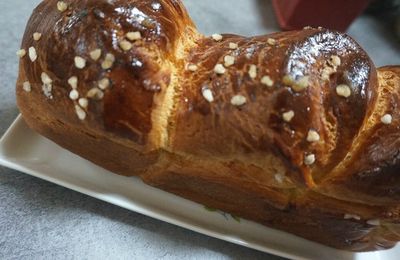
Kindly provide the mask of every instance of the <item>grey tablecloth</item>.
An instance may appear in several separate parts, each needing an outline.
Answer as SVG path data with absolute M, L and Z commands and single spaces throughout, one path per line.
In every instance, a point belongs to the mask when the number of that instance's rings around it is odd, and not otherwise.
M 103 202 L 15 171 L 0 167 L 0 259 L 52 259 L 56 258 L 69 259 L 160 259 L 275 259 L 276 257 L 195 233 Z M 269 0 L 183 0 L 202 33 L 210 34 L 216 32 L 232 32 L 247 35 L 262 34 L 278 30 Z M 14 86 L 17 73 L 17 60 L 15 52 L 19 47 L 22 34 L 27 20 L 32 10 L 39 0 L 0 0 L 0 135 L 2 135 L 18 113 L 15 103 Z M 384 25 L 370 17 L 360 17 L 348 31 L 369 53 L 377 65 L 400 64 L 400 48 Z

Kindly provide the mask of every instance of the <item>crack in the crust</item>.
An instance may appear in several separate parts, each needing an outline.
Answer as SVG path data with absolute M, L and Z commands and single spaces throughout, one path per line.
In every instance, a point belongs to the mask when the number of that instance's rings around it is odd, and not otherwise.
M 171 56 L 172 60 L 165 61 L 165 66 L 169 67 L 170 71 L 170 81 L 163 94 L 158 94 L 154 96 L 154 103 L 156 106 L 153 110 L 151 115 L 153 127 L 150 134 L 150 138 L 153 144 L 153 149 L 168 150 L 171 142 L 170 138 L 174 128 L 174 122 L 173 120 L 175 111 L 177 111 L 179 102 L 178 102 L 180 95 L 182 92 L 180 81 L 183 77 L 185 62 L 186 57 L 190 51 L 196 44 L 196 38 L 204 37 L 193 29 L 188 29 L 192 35 L 188 36 L 187 34 L 185 38 L 180 39 L 174 52 Z
M 165 133 L 164 134 L 161 148 L 165 149 L 167 150 L 170 145 L 170 139 L 171 133 L 174 127 L 173 120 L 172 120 L 177 109 L 178 101 L 179 95 L 180 97 L 181 89 L 179 83 L 179 75 L 177 72 L 177 68 L 175 67 L 173 72 L 171 72 L 171 81 L 170 86 L 168 86 L 171 92 L 170 95 L 166 96 L 166 99 L 170 98 L 164 102 L 172 102 L 172 104 L 170 104 L 169 109 L 166 120 L 166 124 L 164 128 Z

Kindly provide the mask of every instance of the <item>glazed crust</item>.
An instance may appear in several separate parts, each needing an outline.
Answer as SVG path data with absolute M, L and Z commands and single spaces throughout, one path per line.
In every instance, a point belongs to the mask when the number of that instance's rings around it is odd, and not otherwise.
M 139 176 L 148 184 L 203 204 L 340 249 L 359 251 L 375 250 L 392 247 L 400 238 L 398 234 L 400 186 L 399 166 L 400 114 L 398 110 L 400 87 L 400 66 L 390 66 L 376 69 L 368 56 L 356 42 L 348 36 L 334 31 L 309 28 L 299 31 L 277 33 L 265 36 L 245 37 L 229 34 L 206 37 L 198 32 L 183 6 L 178 0 L 115 0 L 67 0 L 67 10 L 58 10 L 56 0 L 45 0 L 35 9 L 26 29 L 21 49 L 35 48 L 37 60 L 28 55 L 21 58 L 19 76 L 16 88 L 18 105 L 25 120 L 30 127 L 65 148 L 113 172 L 128 176 Z M 43 34 L 38 41 L 31 37 L 35 32 Z M 76 88 L 70 83 L 71 76 L 78 79 Z M 77 58 L 84 61 L 83 68 L 75 62 Z M 104 79 L 111 84 L 104 86 L 98 83 Z M 344 87 L 348 94 L 338 91 L 338 86 Z M 130 32 L 135 32 L 136 39 L 126 35 Z M 28 81 L 31 87 L 28 92 L 24 86 Z M 98 58 L 90 54 L 95 50 L 99 53 Z

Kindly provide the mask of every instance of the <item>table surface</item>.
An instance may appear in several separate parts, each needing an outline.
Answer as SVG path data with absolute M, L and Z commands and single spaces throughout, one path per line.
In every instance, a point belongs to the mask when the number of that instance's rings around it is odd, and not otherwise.
M 56 258 L 79 259 L 111 258 L 116 259 L 161 259 L 279 259 L 277 257 L 202 235 L 114 206 L 67 189 L 0 166 L 0 259 L 52 259 Z M 235 0 L 233 5 L 231 0 L 184 0 L 185 5 L 201 31 L 206 34 L 218 32 L 229 32 L 246 35 L 256 35 L 277 31 L 278 27 L 269 0 Z M 14 52 L 19 48 L 26 22 L 34 8 L 41 0 L 0 0 L 0 137 L 19 113 L 15 103 L 14 85 L 16 80 L 18 60 Z M 372 17 L 362 16 L 355 21 L 348 31 L 367 51 L 377 66 L 392 64 L 400 64 L 400 45 L 386 26 Z

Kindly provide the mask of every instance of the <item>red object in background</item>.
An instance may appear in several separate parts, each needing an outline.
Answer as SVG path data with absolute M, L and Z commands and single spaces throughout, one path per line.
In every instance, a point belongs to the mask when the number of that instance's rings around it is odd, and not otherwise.
M 325 28 L 338 30 L 341 31 L 345 31 L 354 19 L 363 12 L 370 2 L 369 0 L 273 0 L 273 4 L 278 21 L 282 29 L 287 30 L 299 29 L 308 26 L 316 27 L 321 26 Z

